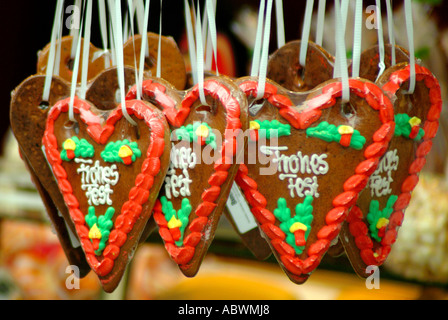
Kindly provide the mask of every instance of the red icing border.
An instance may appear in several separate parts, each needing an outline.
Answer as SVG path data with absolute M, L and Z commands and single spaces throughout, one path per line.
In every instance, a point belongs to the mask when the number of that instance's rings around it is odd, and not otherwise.
M 214 99 L 219 100 L 226 110 L 226 125 L 224 142 L 220 152 L 220 159 L 214 165 L 215 172 L 208 180 L 210 187 L 203 192 L 201 197 L 203 202 L 199 204 L 195 211 L 197 217 L 190 222 L 188 227 L 191 233 L 183 240 L 183 247 L 177 247 L 170 231 L 167 226 L 167 222 L 163 213 L 160 201 L 157 200 L 154 210 L 154 218 L 159 228 L 159 233 L 165 243 L 166 248 L 172 258 L 178 265 L 183 266 L 187 265 L 192 259 L 195 253 L 196 247 L 202 239 L 204 227 L 210 222 L 208 218 L 217 206 L 216 200 L 221 192 L 221 185 L 226 181 L 231 161 L 226 161 L 226 157 L 233 157 L 236 152 L 236 141 L 233 135 L 234 130 L 242 129 L 240 117 L 240 105 L 237 99 L 232 94 L 231 89 L 218 81 L 213 79 L 207 79 L 204 83 L 205 97 L 210 96 Z M 177 102 L 166 93 L 167 88 L 162 84 L 154 80 L 148 79 L 143 82 L 142 87 L 142 95 L 147 98 L 152 102 L 160 106 L 168 121 L 172 126 L 177 128 L 183 125 L 190 112 L 192 105 L 199 100 L 199 90 L 197 85 L 188 91 L 181 103 L 179 109 L 176 108 Z M 127 95 L 126 99 L 134 99 L 136 96 L 136 87 L 134 86 Z
M 439 124 L 438 120 L 442 109 L 442 105 L 441 90 L 438 81 L 429 70 L 416 64 L 416 81 L 424 81 L 425 85 L 429 90 L 429 95 L 431 106 L 428 112 L 424 126 L 425 134 L 417 149 L 415 154 L 416 158 L 411 164 L 409 168 L 409 175 L 403 182 L 401 188 L 401 192 L 394 206 L 395 211 L 391 214 L 385 235 L 382 239 L 381 244 L 375 252 L 373 250 L 373 243 L 368 233 L 368 228 L 363 220 L 363 212 L 355 205 L 350 212 L 347 218 L 350 233 L 354 236 L 356 245 L 359 250 L 362 259 L 366 265 L 382 265 L 391 251 L 391 247 L 396 240 L 399 226 L 401 226 L 404 218 L 404 212 L 410 201 L 412 192 L 418 183 L 419 179 L 418 175 L 426 162 L 426 156 L 430 151 L 432 147 L 432 140 L 436 134 Z M 390 75 L 389 80 L 383 87 L 384 92 L 391 97 L 394 96 L 402 84 L 410 78 L 410 67 L 408 64 L 406 67 L 394 72 Z
M 239 186 L 243 191 L 254 215 L 263 231 L 268 237 L 271 244 L 280 255 L 280 259 L 286 269 L 293 274 L 298 276 L 311 273 L 319 264 L 323 256 L 330 246 L 332 240 L 338 235 L 349 209 L 355 204 L 359 193 L 364 187 L 377 165 L 380 158 L 386 150 L 393 133 L 395 124 L 392 104 L 379 87 L 370 82 L 365 82 L 355 79 L 349 79 L 350 92 L 365 99 L 373 109 L 379 111 L 379 115 L 382 125 L 374 134 L 374 142 L 365 148 L 364 155 L 366 159 L 358 165 L 353 176 L 348 179 L 343 185 L 344 191 L 333 199 L 333 209 L 326 214 L 326 225 L 319 230 L 317 235 L 318 239 L 315 243 L 311 244 L 307 252 L 308 258 L 304 260 L 297 257 L 292 247 L 285 242 L 285 234 L 275 224 L 276 219 L 273 213 L 266 209 L 267 200 L 257 189 L 257 182 L 249 176 L 246 165 L 240 165 L 236 181 Z M 279 109 L 279 113 L 297 129 L 305 129 L 320 118 L 322 110 L 333 106 L 342 93 L 342 83 L 334 82 L 323 87 L 321 94 L 307 101 L 308 109 L 301 113 L 294 109 L 292 101 L 287 97 L 277 92 L 277 87 L 267 82 L 264 98 Z M 242 83 L 240 87 L 246 95 L 256 97 L 258 82 L 250 80 Z
M 149 196 L 149 191 L 152 187 L 154 178 L 160 171 L 160 158 L 163 153 L 165 145 L 165 125 L 160 116 L 139 100 L 126 101 L 126 109 L 129 115 L 133 115 L 139 119 L 143 119 L 150 129 L 150 141 L 147 153 L 147 157 L 143 163 L 141 172 L 136 178 L 135 185 L 129 193 L 129 200 L 123 204 L 120 215 L 116 217 L 114 227 L 110 233 L 108 244 L 103 252 L 102 259 L 98 259 L 94 252 L 93 246 L 88 236 L 89 230 L 85 222 L 84 214 L 79 209 L 79 204 L 74 194 L 66 172 L 62 165 L 57 139 L 54 133 L 54 124 L 61 113 L 68 113 L 70 97 L 54 105 L 48 114 L 45 133 L 43 139 L 43 144 L 45 148 L 45 154 L 60 188 L 72 219 L 75 225 L 79 238 L 89 264 L 96 274 L 102 277 L 108 275 L 114 267 L 114 261 L 118 258 L 121 248 L 127 240 L 127 236 L 140 216 L 142 210 L 142 206 L 147 200 Z M 105 144 L 115 128 L 115 124 L 123 117 L 121 105 L 111 112 L 103 127 L 100 118 L 90 110 L 91 106 L 87 102 L 75 97 L 73 106 L 74 114 L 80 114 L 81 119 L 87 126 L 87 132 L 94 141 L 100 144 Z

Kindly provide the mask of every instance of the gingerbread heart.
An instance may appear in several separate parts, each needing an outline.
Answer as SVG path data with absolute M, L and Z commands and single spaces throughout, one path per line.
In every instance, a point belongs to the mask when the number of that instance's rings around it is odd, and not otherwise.
M 242 190 L 261 229 L 265 234 L 280 265 L 291 280 L 296 283 L 305 282 L 338 235 L 349 209 L 355 204 L 359 193 L 366 185 L 369 177 L 376 168 L 379 159 L 386 150 L 394 127 L 392 104 L 376 85 L 368 81 L 350 78 L 350 104 L 342 105 L 340 99 L 342 88 L 341 81 L 331 80 L 320 85 L 310 93 L 299 93 L 289 92 L 273 82 L 267 81 L 263 98 L 256 101 L 258 82 L 255 78 L 242 78 L 238 83 L 248 99 L 251 132 L 247 155 L 257 154 L 257 158 L 246 157 L 245 164 L 240 167 L 236 181 Z
M 161 77 L 166 80 L 179 90 L 184 90 L 186 87 L 187 78 L 186 69 L 184 58 L 173 38 L 162 36 L 161 39 L 161 55 L 164 59 L 161 59 Z M 145 67 L 146 77 L 156 76 L 159 41 L 159 35 L 154 33 L 147 32 L 148 55 L 145 59 Z M 137 61 L 137 68 L 139 68 L 142 39 L 142 35 L 136 35 L 125 42 L 123 47 L 124 63 L 125 65 L 134 67 Z
M 61 51 L 59 71 L 59 76 L 66 81 L 71 82 L 73 73 L 74 64 L 74 60 L 71 56 L 73 37 L 71 36 L 66 36 L 61 38 L 57 45 L 61 44 Z M 107 65 L 105 61 L 110 60 L 109 56 L 104 50 L 96 48 L 93 44 L 90 44 L 89 55 L 89 65 L 87 79 L 92 80 L 108 66 L 110 66 L 110 61 Z M 47 67 L 51 44 L 47 44 L 38 54 L 37 71 L 38 74 L 45 74 Z M 81 82 L 81 72 L 78 73 L 78 82 Z M 81 39 L 81 53 L 83 49 L 84 41 Z M 82 70 L 82 61 L 80 61 L 79 70 Z
M 151 214 L 157 196 L 168 168 L 170 147 L 169 142 L 169 128 L 162 113 L 150 104 L 139 100 L 126 101 L 126 110 L 137 124 L 134 128 L 124 116 L 121 106 L 107 112 L 97 109 L 86 101 L 74 98 L 73 107 L 76 123 L 69 121 L 69 111 L 70 97 L 56 103 L 48 113 L 43 142 L 44 151 L 69 211 L 88 262 L 92 269 L 99 277 L 105 292 L 112 292 L 119 283 L 138 243 L 141 235 Z
M 389 149 L 379 163 L 377 170 L 372 175 L 365 190 L 361 193 L 357 204 L 353 207 L 341 232 L 341 241 L 354 269 L 360 276 L 367 277 L 371 274 L 366 268 L 370 266 L 380 266 L 386 259 L 397 237 L 399 228 L 403 220 L 405 211 L 411 199 L 411 194 L 419 180 L 418 176 L 426 162 L 425 157 L 430 152 L 432 145 L 432 140 L 436 134 L 439 124 L 439 119 L 442 107 L 441 93 L 438 81 L 430 71 L 416 64 L 416 86 L 413 94 L 405 94 L 409 86 L 410 68 L 409 63 L 401 63 L 387 69 L 378 80 L 378 84 L 394 103 L 394 110 L 396 126 L 394 135 L 390 142 Z
M 267 72 L 267 78 L 277 83 L 289 91 L 302 92 L 309 91 L 325 81 L 329 80 L 333 78 L 333 71 L 334 57 L 318 45 L 313 42 L 309 41 L 307 47 L 306 66 L 301 66 L 299 61 L 301 45 L 301 40 L 295 40 L 287 43 L 275 51 L 269 58 Z
M 159 232 L 171 257 L 175 261 L 186 276 L 192 277 L 197 273 L 210 244 L 235 177 L 237 171 L 239 154 L 243 151 L 244 141 L 241 134 L 247 127 L 247 116 L 244 112 L 246 100 L 239 88 L 231 81 L 223 77 L 209 77 L 204 82 L 204 92 L 207 105 L 201 105 L 198 84 L 186 92 L 179 92 L 167 82 L 162 79 L 148 79 L 142 83 L 142 94 L 144 99 L 152 102 L 162 110 L 171 126 L 173 139 L 170 167 L 157 203 L 154 209 L 154 218 L 159 228 Z M 127 94 L 127 99 L 133 99 L 136 94 L 136 86 Z

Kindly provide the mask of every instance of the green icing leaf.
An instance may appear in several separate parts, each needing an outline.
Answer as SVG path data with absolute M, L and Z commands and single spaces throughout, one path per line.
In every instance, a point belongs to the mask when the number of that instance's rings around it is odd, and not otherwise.
M 393 213 L 393 207 L 398 197 L 395 195 L 391 195 L 388 199 L 386 206 L 383 210 L 379 210 L 379 201 L 373 199 L 370 203 L 369 212 L 366 217 L 369 224 L 369 230 L 372 238 L 373 238 L 378 242 L 380 242 L 382 238 L 378 234 L 379 229 L 377 227 L 378 221 L 382 218 L 389 219 L 391 214 Z
M 305 242 L 308 237 L 311 230 L 311 224 L 313 220 L 313 205 L 312 207 L 313 197 L 311 196 L 306 196 L 303 202 L 296 205 L 294 218 L 291 215 L 291 210 L 287 206 L 287 201 L 283 198 L 279 198 L 277 207 L 274 211 L 274 215 L 280 222 L 280 229 L 285 233 L 286 237 L 285 241 L 294 248 L 296 254 L 301 254 L 306 246 L 297 246 L 295 236 L 290 230 L 294 223 L 300 223 L 306 226 L 305 237 Z
M 124 163 L 124 160 L 119 156 L 119 152 L 121 147 L 127 145 L 131 149 L 133 154 L 131 155 L 132 162 L 135 162 L 137 158 L 141 157 L 142 153 L 139 148 L 137 142 L 131 142 L 126 139 L 121 141 L 111 142 L 107 144 L 105 149 L 101 154 L 102 159 L 106 162 L 111 163 L 117 162 L 120 163 Z
M 64 141 L 63 145 L 64 147 L 65 142 L 69 140 L 72 140 L 75 144 L 76 147 L 74 151 L 75 158 L 92 158 L 94 155 L 94 148 L 87 140 L 83 139 L 79 139 L 79 138 L 75 136 L 71 138 Z M 63 149 L 60 154 L 62 160 L 68 162 L 72 160 L 67 155 L 67 150 Z
M 213 130 L 207 123 L 203 122 L 195 122 L 192 124 L 188 124 L 187 126 L 183 126 L 177 129 L 176 129 L 175 133 L 178 140 L 185 140 L 189 142 L 197 142 L 198 140 L 197 130 L 201 125 L 206 127 L 208 130 L 208 135 L 205 139 L 206 145 L 210 145 L 213 149 L 217 148 L 216 140 L 216 136 L 213 131 Z
M 291 126 L 288 124 L 284 124 L 276 120 L 268 121 L 270 120 L 259 121 L 261 120 L 253 120 L 258 123 L 260 127 L 258 130 L 259 137 L 262 138 L 270 139 L 274 137 L 288 136 L 291 135 Z
M 398 137 L 401 136 L 410 139 L 411 132 L 412 128 L 410 122 L 408 121 L 412 118 L 407 114 L 398 114 L 396 115 L 395 116 L 395 130 L 394 135 Z M 420 141 L 423 137 L 425 133 L 423 128 L 419 128 L 417 136 L 412 140 L 416 141 Z
M 90 229 L 96 224 L 101 233 L 101 237 L 98 248 L 95 252 L 96 255 L 101 255 L 106 246 L 107 241 L 109 240 L 110 232 L 113 226 L 113 222 L 112 219 L 115 213 L 115 209 L 111 207 L 107 209 L 105 214 L 100 216 L 101 217 L 96 217 L 95 211 L 95 207 L 91 206 L 88 209 L 88 213 L 85 218 L 85 220 Z
M 341 126 L 336 127 L 336 126 L 325 121 L 323 121 L 315 127 L 308 128 L 306 131 L 307 136 L 310 137 L 318 138 L 327 142 L 336 142 L 340 143 L 342 136 L 339 132 L 339 129 Z M 364 146 L 366 142 L 366 138 L 361 135 L 359 131 L 354 129 L 351 138 L 349 146 L 356 150 L 361 150 Z
M 166 222 L 169 222 L 173 217 L 181 221 L 181 225 L 179 228 L 181 235 L 179 240 L 175 241 L 175 244 L 179 247 L 183 245 L 184 233 L 187 226 L 189 222 L 189 217 L 192 211 L 192 207 L 188 198 L 183 198 L 181 204 L 181 208 L 177 213 L 173 206 L 172 202 L 168 200 L 164 195 L 160 199 L 162 206 L 162 213 L 164 214 Z

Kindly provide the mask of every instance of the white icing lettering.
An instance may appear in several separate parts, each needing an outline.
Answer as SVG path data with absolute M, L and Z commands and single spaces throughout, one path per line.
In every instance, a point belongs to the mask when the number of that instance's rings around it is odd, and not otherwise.
M 170 166 L 165 179 L 165 194 L 168 200 L 174 197 L 179 197 L 180 194 L 183 197 L 191 196 L 190 185 L 192 181 L 189 176 L 188 169 L 194 169 L 197 163 L 197 157 L 191 148 L 183 147 L 175 148 L 173 144 L 170 159 Z M 182 173 L 176 176 L 176 169 L 181 169 Z
M 369 184 L 371 192 L 371 196 L 379 197 L 388 195 L 392 193 L 391 184 L 393 181 L 392 172 L 398 170 L 399 158 L 397 154 L 397 149 L 394 149 L 387 152 L 379 163 L 377 168 L 370 178 L 369 180 Z M 384 173 L 387 176 L 383 176 Z

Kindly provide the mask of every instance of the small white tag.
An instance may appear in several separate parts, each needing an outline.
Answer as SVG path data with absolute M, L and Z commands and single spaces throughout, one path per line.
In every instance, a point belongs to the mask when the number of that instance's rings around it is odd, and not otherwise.
M 235 182 L 232 186 L 226 205 L 234 221 L 239 232 L 243 234 L 257 227 L 257 224 L 253 215 L 243 195 Z

